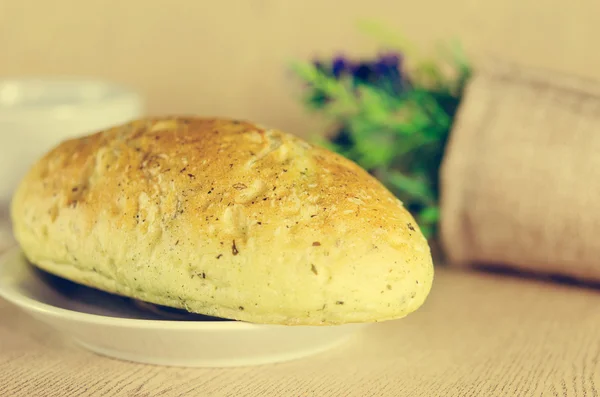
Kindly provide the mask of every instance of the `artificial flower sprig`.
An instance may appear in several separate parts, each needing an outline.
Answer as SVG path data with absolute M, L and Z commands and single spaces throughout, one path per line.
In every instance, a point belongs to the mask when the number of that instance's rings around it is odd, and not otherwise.
M 308 108 L 325 116 L 331 125 L 328 137 L 320 139 L 320 143 L 356 162 L 374 175 L 402 200 L 407 208 L 415 217 L 426 237 L 435 237 L 439 214 L 439 170 L 448 136 L 460 101 L 463 89 L 470 75 L 470 69 L 461 53 L 456 52 L 447 60 L 430 60 L 419 63 L 412 68 L 406 66 L 402 53 L 397 51 L 387 51 L 372 59 L 353 60 L 340 56 L 330 59 L 295 64 L 294 69 L 299 77 L 306 83 L 304 102 Z

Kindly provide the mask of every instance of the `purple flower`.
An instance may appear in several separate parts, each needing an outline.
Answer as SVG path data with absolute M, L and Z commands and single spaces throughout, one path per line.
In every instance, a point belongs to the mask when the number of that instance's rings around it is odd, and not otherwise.
M 352 73 L 355 79 L 360 82 L 369 82 L 374 76 L 374 72 L 373 65 L 367 62 L 363 62 L 356 64 L 353 68 Z
M 355 64 L 352 70 L 352 74 L 356 82 L 360 84 L 368 84 L 373 85 L 385 90 L 395 93 L 402 91 L 405 84 L 404 78 L 401 67 L 401 55 L 394 53 L 384 53 L 374 60 Z
M 387 76 L 399 74 L 401 70 L 401 60 L 400 55 L 392 53 L 385 53 L 380 55 L 379 59 L 374 63 L 374 67 L 375 73 L 381 76 Z
M 342 74 L 349 72 L 351 70 L 351 66 L 349 62 L 342 56 L 337 56 L 339 57 L 334 58 L 332 64 L 332 73 L 335 78 L 339 78 Z
M 381 53 L 377 58 L 373 59 L 358 61 L 353 61 L 342 55 L 338 55 L 330 61 L 314 60 L 313 65 L 321 72 L 329 76 L 330 78 L 339 79 L 344 76 L 351 77 L 352 81 L 355 86 L 362 85 L 370 85 L 387 92 L 391 95 L 395 95 L 405 90 L 409 83 L 402 72 L 402 55 L 398 53 Z M 318 89 L 316 89 L 312 96 L 312 101 L 320 105 L 328 101 L 327 95 Z

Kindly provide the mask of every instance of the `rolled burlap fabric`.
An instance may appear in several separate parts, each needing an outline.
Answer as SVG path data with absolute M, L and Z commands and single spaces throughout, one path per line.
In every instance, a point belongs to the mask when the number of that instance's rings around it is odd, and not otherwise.
M 600 281 L 600 84 L 554 73 L 517 66 L 497 65 L 485 68 L 474 77 L 467 88 L 448 145 L 441 172 L 441 242 L 449 263 L 460 266 L 487 265 L 501 266 L 547 274 L 555 274 L 596 281 Z

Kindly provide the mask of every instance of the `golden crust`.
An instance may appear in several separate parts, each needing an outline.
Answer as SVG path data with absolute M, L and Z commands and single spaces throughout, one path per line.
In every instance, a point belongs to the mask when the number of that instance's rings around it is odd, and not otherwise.
M 357 165 L 338 155 L 309 144 L 289 134 L 234 120 L 175 117 L 144 119 L 78 139 L 65 141 L 40 160 L 23 180 L 13 198 L 12 213 L 15 235 L 31 262 L 52 273 L 92 287 L 162 305 L 176 307 L 203 314 L 258 323 L 297 324 L 334 324 L 378 321 L 399 318 L 417 309 L 428 295 L 434 274 L 429 247 L 411 216 L 391 193 Z

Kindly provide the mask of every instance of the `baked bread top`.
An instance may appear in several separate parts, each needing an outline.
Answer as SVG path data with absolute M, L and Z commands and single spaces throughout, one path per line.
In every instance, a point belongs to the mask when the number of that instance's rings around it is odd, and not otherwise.
M 65 141 L 42 158 L 24 178 L 14 196 L 11 211 L 15 235 L 29 261 L 48 272 L 94 288 L 149 302 L 202 314 L 257 323 L 297 325 L 325 325 L 358 322 L 371 322 L 400 318 L 417 309 L 428 295 L 434 275 L 430 249 L 414 220 L 400 202 L 374 178 L 350 160 L 285 133 L 246 122 L 188 117 L 170 117 L 139 120 L 82 138 Z

